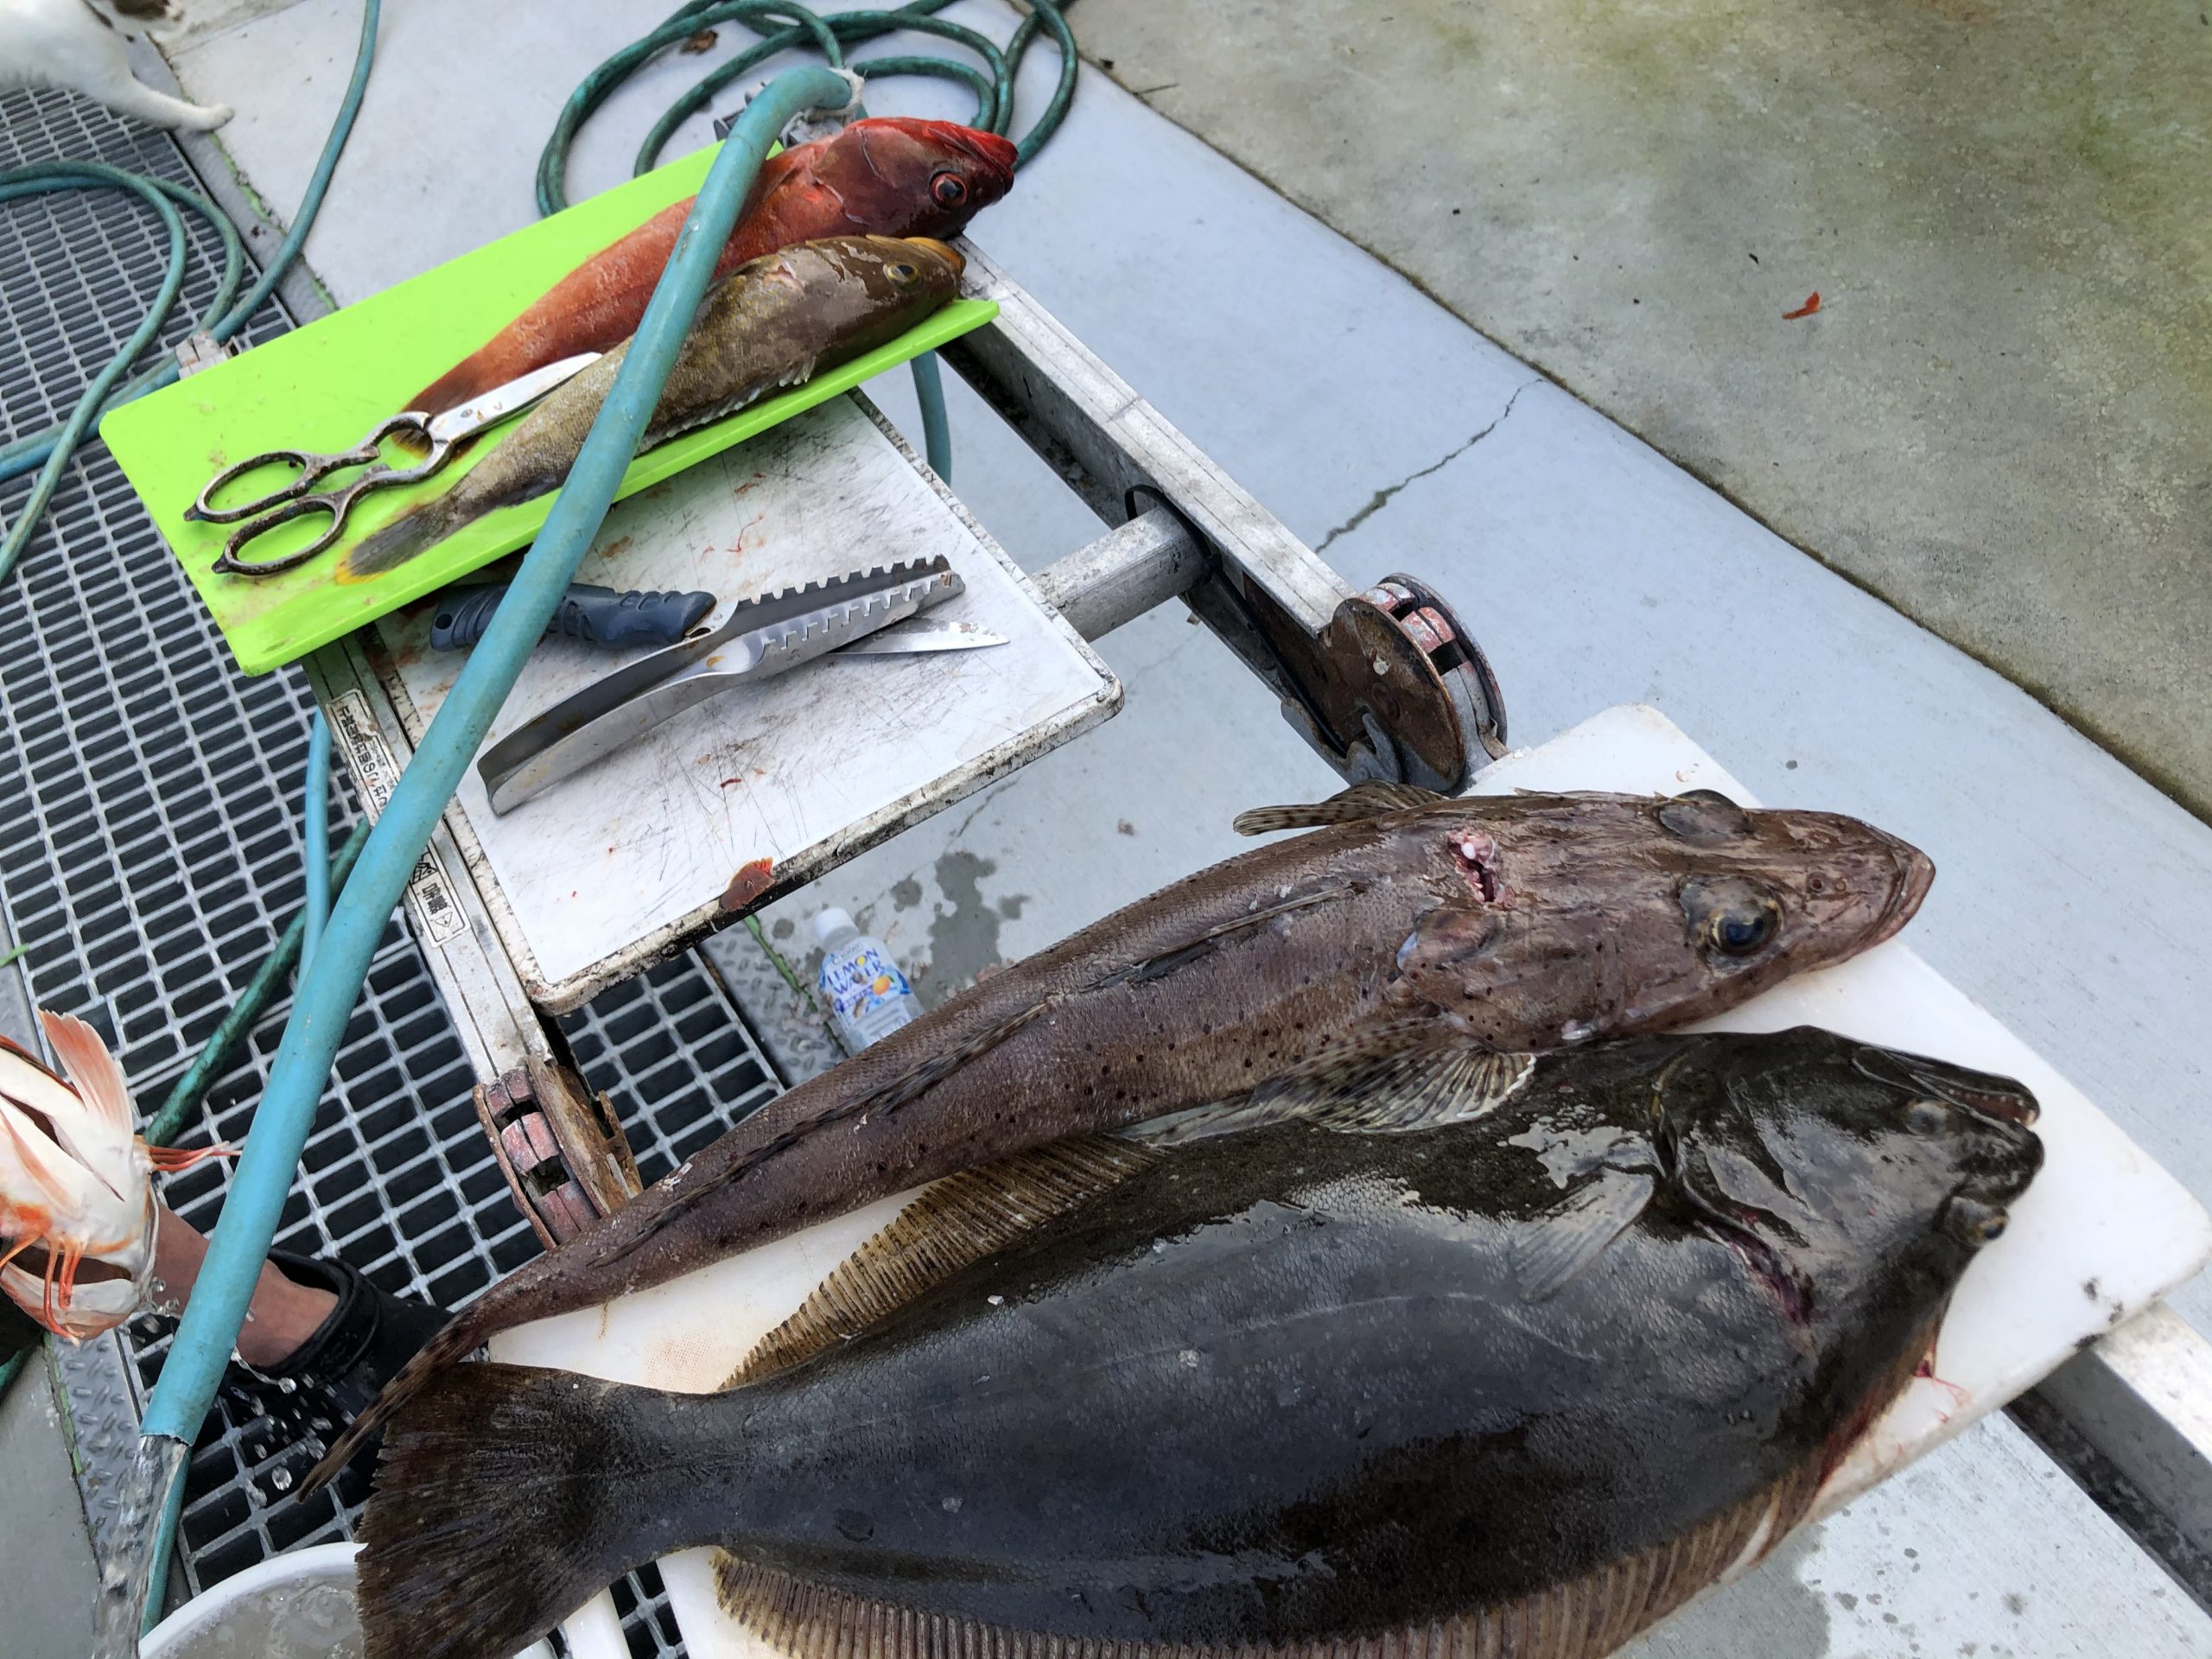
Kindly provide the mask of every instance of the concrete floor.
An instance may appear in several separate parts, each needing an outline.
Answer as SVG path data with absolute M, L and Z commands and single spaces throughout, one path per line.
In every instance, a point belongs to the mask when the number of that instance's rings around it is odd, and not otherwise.
M 1092 74 L 1068 126 L 977 236 L 1083 338 L 1355 582 L 1403 568 L 1436 582 L 1480 633 L 1506 685 L 1517 741 L 1537 742 L 1611 702 L 1655 701 L 1770 801 L 1859 811 L 1927 846 L 1943 873 L 1912 937 L 1935 964 L 2037 1046 L 2199 1195 L 2212 1194 L 2201 1014 L 2212 999 L 2201 941 L 2212 935 L 2212 832 L 2015 688 L 1810 560 L 1668 461 L 1465 327 L 1356 247 Z M 1239 845 L 1226 826 L 1242 807 L 1325 793 L 1334 779 L 1282 725 L 1271 699 L 1201 631 L 1165 609 L 1110 637 L 1101 649 L 1128 687 L 1124 715 L 1095 734 L 862 858 L 769 915 L 772 931 L 825 902 L 845 905 L 883 931 L 933 997 Z M 1996 1418 L 1902 1474 L 1648 1642 L 1646 1656 L 2105 1655 L 2122 1629 L 2132 1656 L 2212 1652 L 2212 1627 L 2007 1421 Z M 308 252 L 333 291 L 353 299 L 528 220 L 536 149 L 558 102 L 585 69 L 667 10 L 658 3 L 563 7 L 553 29 L 539 7 L 385 0 L 386 37 L 358 135 Z M 290 211 L 359 27 L 356 0 L 305 0 L 177 54 L 189 90 L 240 105 L 225 143 L 263 195 Z M 1097 532 L 1097 523 L 963 391 L 955 390 L 957 487 L 1012 552 L 1035 569 Z M 579 143 L 571 187 L 578 195 L 616 181 L 649 116 L 701 66 L 672 64 L 611 103 Z M 909 81 L 877 100 L 883 109 L 956 113 L 950 94 Z M 1007 11 L 971 0 L 952 12 L 1004 37 Z M 29 1584 L 0 1556 L 0 1610 Z M 1077 26 L 1102 39 L 1118 15 L 1104 5 Z M 2177 1301 L 2202 1323 L 2212 1296 L 2192 1286 Z M 896 416 L 912 409 L 895 378 L 879 388 Z
M 2212 814 L 2212 21 L 2202 0 L 2117 7 L 2091 0 L 1642 0 L 1631 6 L 1579 0 L 1117 0 L 1075 13 L 1085 53 L 1144 99 L 1409 276 L 1465 319 L 1815 554 L 2022 685 L 2202 815 Z M 1654 569 L 1654 588 L 1691 597 L 1688 570 Z M 1819 315 L 1783 320 L 1817 289 Z
M 80 1659 L 89 1650 L 98 1575 L 57 1401 L 43 1354 L 35 1357 L 0 1402 L 0 1650 L 10 1659 Z

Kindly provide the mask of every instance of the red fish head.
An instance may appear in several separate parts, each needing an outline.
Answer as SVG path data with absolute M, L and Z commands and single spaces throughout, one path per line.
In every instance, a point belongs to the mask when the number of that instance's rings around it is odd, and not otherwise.
M 946 121 L 903 118 L 874 118 L 854 123 L 830 142 L 815 164 L 816 175 L 838 190 L 849 216 L 867 221 L 867 229 L 880 234 L 950 238 L 961 232 L 975 213 L 1004 197 L 1013 182 L 1016 146 L 1001 136 Z

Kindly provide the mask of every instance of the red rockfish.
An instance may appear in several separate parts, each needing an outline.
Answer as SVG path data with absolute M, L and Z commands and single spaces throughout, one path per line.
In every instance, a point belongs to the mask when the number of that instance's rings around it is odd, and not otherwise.
M 940 120 L 881 117 L 855 122 L 833 137 L 788 149 L 766 162 L 715 270 L 719 279 L 753 258 L 814 238 L 868 234 L 947 239 L 959 233 L 976 211 L 1004 197 L 1013 181 L 1016 146 L 998 135 Z M 608 352 L 635 333 L 695 198 L 687 198 L 664 209 L 569 274 L 483 346 L 409 401 L 408 407 L 433 416 L 562 358 L 586 352 Z

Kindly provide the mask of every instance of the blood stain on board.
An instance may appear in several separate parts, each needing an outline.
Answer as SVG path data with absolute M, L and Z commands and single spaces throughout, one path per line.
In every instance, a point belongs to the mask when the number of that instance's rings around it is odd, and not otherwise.
M 742 911 L 760 897 L 771 885 L 773 868 L 772 859 L 760 858 L 747 862 L 739 868 L 719 900 L 721 908 L 731 912 Z

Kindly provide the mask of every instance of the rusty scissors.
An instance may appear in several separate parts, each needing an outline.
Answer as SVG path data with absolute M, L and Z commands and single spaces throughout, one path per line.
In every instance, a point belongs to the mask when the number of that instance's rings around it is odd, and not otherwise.
M 443 468 L 461 442 L 535 403 L 599 359 L 598 353 L 583 353 L 556 361 L 433 417 L 412 410 L 385 418 L 351 450 L 323 454 L 293 448 L 271 449 L 241 461 L 213 476 L 183 516 L 190 520 L 238 525 L 212 566 L 213 571 L 259 578 L 292 569 L 326 551 L 339 540 L 355 501 L 373 490 L 421 482 Z M 331 524 L 321 537 L 302 549 L 257 561 L 241 556 L 247 544 L 284 524 L 315 513 L 327 514 Z M 257 469 L 279 466 L 296 469 L 289 482 L 244 503 L 218 507 L 213 499 L 229 486 Z M 429 446 L 426 457 L 412 466 L 393 467 L 385 458 L 383 445 L 406 433 Z M 318 488 L 328 476 L 353 467 L 366 468 L 357 477 L 332 489 Z

